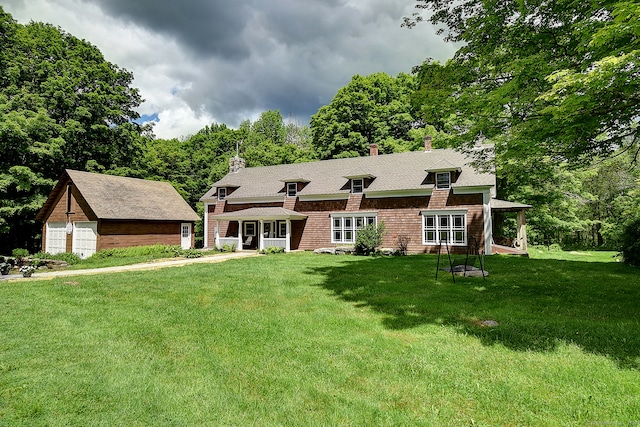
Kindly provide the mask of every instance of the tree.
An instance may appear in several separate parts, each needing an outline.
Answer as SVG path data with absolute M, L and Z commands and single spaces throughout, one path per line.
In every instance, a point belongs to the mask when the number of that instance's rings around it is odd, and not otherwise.
M 456 3 L 443 0 L 416 0 L 416 8 L 430 11 L 429 21 L 438 26 L 446 40 L 462 44 L 449 68 L 458 66 L 470 72 L 457 81 L 460 88 L 450 93 L 460 144 L 489 139 L 496 143 L 496 154 L 513 157 L 550 156 L 557 160 L 584 164 L 599 156 L 607 156 L 620 148 L 638 150 L 637 113 L 640 101 L 640 63 L 639 59 L 640 7 L 635 1 L 576 2 L 572 0 L 522 2 L 518 0 L 492 1 L 465 0 Z M 424 19 L 418 13 L 411 18 L 405 18 L 405 25 L 411 27 Z
M 48 24 L 38 23 L 19 25 L 0 6 L 0 151 L 3 155 L 0 159 L 0 253 L 19 246 L 33 250 L 39 247 L 38 235 L 41 225 L 35 223 L 34 216 L 65 167 L 83 170 L 91 168 L 106 169 L 135 164 L 145 139 L 144 129 L 133 122 L 139 117 L 134 109 L 142 102 L 137 89 L 131 87 L 133 76 L 127 71 L 107 62 L 96 47 Z
M 388 146 L 395 144 L 397 148 L 405 144 L 404 152 L 412 142 L 408 134 L 409 130 L 413 128 L 414 119 L 410 114 L 410 98 L 413 88 L 413 78 L 409 75 L 401 73 L 395 78 L 383 73 L 377 73 L 364 77 L 355 75 L 348 85 L 340 89 L 329 105 L 323 106 L 311 119 L 312 144 L 322 159 L 361 156 L 369 152 L 369 144 L 377 143 L 381 153 L 395 151 Z
M 297 126 L 292 123 L 286 124 L 279 110 L 269 110 L 261 114 L 258 120 L 253 123 L 247 120 L 241 124 L 239 131 L 242 136 L 243 144 L 243 156 L 246 161 L 248 167 L 288 164 L 304 161 L 309 161 L 315 158 L 308 140 L 308 128 Z

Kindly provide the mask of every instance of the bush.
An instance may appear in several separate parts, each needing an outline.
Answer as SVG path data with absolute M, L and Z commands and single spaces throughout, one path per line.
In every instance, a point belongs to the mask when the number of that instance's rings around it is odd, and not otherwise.
M 273 254 L 285 253 L 285 248 L 281 247 L 271 246 L 272 247 L 268 247 L 262 250 L 261 251 L 262 254 L 268 254 L 266 255 Z
M 202 252 L 194 248 L 189 248 L 191 249 L 180 249 L 180 250 L 176 252 L 176 256 L 179 256 L 187 258 L 197 258 L 202 257 Z
M 81 261 L 80 257 L 73 253 L 68 252 L 60 253 L 54 255 L 46 252 L 40 252 L 32 256 L 35 259 L 42 259 L 57 260 L 66 262 L 68 265 L 72 265 L 76 264 Z
M 227 244 L 223 244 L 221 248 L 221 252 L 236 252 L 236 245 L 234 244 L 229 245 Z
M 622 238 L 622 246 L 621 251 L 623 256 L 624 262 L 634 266 L 640 266 L 640 216 L 628 222 L 624 228 L 624 232 Z
M 117 248 L 101 250 L 92 255 L 90 258 L 95 259 L 117 258 L 140 257 L 146 257 L 150 256 L 159 258 L 164 257 L 168 258 L 178 256 L 176 254 L 182 251 L 181 247 L 176 245 L 169 245 L 155 244 L 157 245 L 139 246 L 135 246 L 124 248 Z
M 398 235 L 396 241 L 396 247 L 397 251 L 396 253 L 401 256 L 403 256 L 407 255 L 408 245 L 410 241 L 411 240 L 409 236 L 403 235 Z
M 369 255 L 375 252 L 376 248 L 380 246 L 386 233 L 386 229 L 384 223 L 381 222 L 379 225 L 370 224 L 359 230 L 357 233 L 355 245 L 355 253 L 359 255 Z

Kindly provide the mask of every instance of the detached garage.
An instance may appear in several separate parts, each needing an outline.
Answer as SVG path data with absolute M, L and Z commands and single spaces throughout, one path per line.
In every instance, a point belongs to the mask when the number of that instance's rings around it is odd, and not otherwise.
M 195 221 L 201 219 L 169 183 L 69 170 L 65 171 L 35 219 L 43 221 L 42 251 L 50 253 L 72 252 L 85 259 L 98 251 L 106 249 L 155 244 L 178 245 L 186 249 L 194 246 L 193 230 Z

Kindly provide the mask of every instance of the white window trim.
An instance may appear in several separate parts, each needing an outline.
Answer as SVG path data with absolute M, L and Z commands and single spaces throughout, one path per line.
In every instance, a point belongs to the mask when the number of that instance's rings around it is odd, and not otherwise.
M 218 200 L 222 201 L 226 199 L 227 194 L 227 190 L 225 187 L 221 187 L 217 189 L 218 195 Z
M 364 179 L 362 178 L 355 178 L 351 179 L 351 193 L 356 194 L 362 194 L 364 190 Z M 356 185 L 356 183 L 357 182 L 360 184 Z
M 245 237 L 255 237 L 257 232 L 257 226 L 255 222 L 251 221 L 246 221 L 248 222 L 243 222 L 243 233 Z M 253 230 L 249 230 L 250 226 Z
M 448 237 L 447 242 L 450 246 L 466 246 L 468 239 L 468 210 L 427 210 L 421 211 L 422 221 L 422 245 L 437 245 L 445 242 L 441 240 L 442 233 L 446 232 Z M 453 226 L 455 225 L 454 216 L 462 216 L 464 223 L 462 228 Z M 434 216 L 434 226 L 430 227 L 427 226 L 427 217 Z M 448 217 L 448 226 L 442 228 L 440 219 L 443 217 Z M 434 233 L 434 239 L 428 239 L 427 235 L 428 231 Z M 461 239 L 456 239 L 456 233 L 463 233 Z
M 287 197 L 297 197 L 297 183 L 295 182 L 291 182 L 287 183 Z
M 280 238 L 285 238 L 287 234 L 287 222 L 285 221 L 278 221 L 277 224 L 278 229 L 278 233 L 277 237 Z
M 351 244 L 355 243 L 358 230 L 369 224 L 373 224 L 377 226 L 377 213 L 365 212 L 353 212 L 351 213 L 339 213 L 331 214 L 331 243 L 338 244 Z
M 436 172 L 436 188 L 439 189 L 450 189 L 451 187 L 451 172 L 446 171 L 448 172 Z M 446 185 L 445 183 L 441 184 L 439 181 L 439 177 L 441 177 L 442 176 L 446 176 Z

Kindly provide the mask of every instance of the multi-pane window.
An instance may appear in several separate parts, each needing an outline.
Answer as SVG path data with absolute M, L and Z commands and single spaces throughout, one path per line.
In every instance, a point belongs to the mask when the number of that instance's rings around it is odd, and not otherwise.
M 226 188 L 219 188 L 217 189 L 218 193 L 218 200 L 225 200 L 227 193 Z
M 352 179 L 351 182 L 351 192 L 355 194 L 362 193 L 364 188 L 364 179 L 360 178 L 358 179 Z
M 332 243 L 354 243 L 356 238 L 357 231 L 363 228 L 367 225 L 376 224 L 376 216 L 371 214 L 366 215 L 332 215 Z
M 436 185 L 437 189 L 449 189 L 451 185 L 451 177 L 450 172 L 440 172 L 436 173 Z
M 286 221 L 265 221 L 263 224 L 263 238 L 286 238 L 286 225 L 287 227 Z
M 467 240 L 466 217 L 466 211 L 443 211 L 439 212 L 427 211 L 423 211 L 423 244 L 434 244 L 447 243 L 450 245 L 465 245 Z
M 297 195 L 297 183 L 295 182 L 289 182 L 291 183 L 287 183 L 287 196 L 290 197 L 296 197 Z

